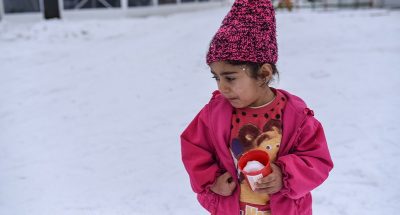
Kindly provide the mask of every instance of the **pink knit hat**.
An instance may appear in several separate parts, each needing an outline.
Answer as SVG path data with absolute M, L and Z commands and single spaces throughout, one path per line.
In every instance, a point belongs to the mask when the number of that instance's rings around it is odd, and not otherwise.
M 271 63 L 276 64 L 278 55 L 276 36 L 276 31 L 275 14 L 273 6 L 270 0 L 235 0 L 235 1 L 230 11 L 224 19 L 221 26 L 211 41 L 208 53 L 206 59 L 208 64 L 217 61 L 231 60 L 255 62 L 256 63 Z

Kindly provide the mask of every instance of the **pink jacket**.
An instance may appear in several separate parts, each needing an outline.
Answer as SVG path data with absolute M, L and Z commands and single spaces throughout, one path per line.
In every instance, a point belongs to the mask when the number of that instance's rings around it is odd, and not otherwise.
M 322 126 L 313 116 L 313 111 L 307 108 L 305 103 L 298 97 L 290 94 L 286 91 L 280 90 L 287 98 L 287 103 L 284 110 L 283 119 L 283 135 L 281 145 L 277 157 L 276 164 L 282 168 L 284 187 L 277 193 L 270 196 L 271 214 L 276 215 L 312 215 L 312 201 L 310 191 L 320 185 L 328 176 L 330 170 L 334 167 L 330 156 Z M 193 120 L 181 135 L 181 147 L 183 163 L 189 175 L 192 188 L 197 195 L 199 203 L 213 215 L 239 215 L 239 201 L 240 189 L 236 189 L 231 196 L 226 197 L 213 193 L 209 188 L 220 174 L 227 171 L 237 180 L 237 173 L 231 153 L 227 146 L 230 136 L 230 128 L 232 112 L 232 105 L 216 90 L 210 101 Z

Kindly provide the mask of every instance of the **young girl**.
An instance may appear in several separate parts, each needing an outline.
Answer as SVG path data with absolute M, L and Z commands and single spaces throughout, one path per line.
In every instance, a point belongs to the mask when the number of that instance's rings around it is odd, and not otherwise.
M 236 0 L 211 42 L 207 56 L 207 62 L 218 85 L 218 91 L 214 92 L 210 101 L 198 114 L 181 135 L 182 160 L 190 178 L 192 188 L 197 195 L 200 204 L 212 214 L 223 215 L 312 215 L 312 203 L 310 191 L 320 185 L 328 176 L 329 172 L 333 167 L 322 126 L 314 117 L 312 112 L 300 98 L 285 91 L 269 87 L 269 83 L 278 72 L 275 65 L 277 61 L 277 50 L 275 16 L 271 0 Z M 237 160 L 246 152 L 254 149 L 263 150 L 268 153 L 271 163 L 272 173 L 258 180 L 253 191 L 238 169 Z

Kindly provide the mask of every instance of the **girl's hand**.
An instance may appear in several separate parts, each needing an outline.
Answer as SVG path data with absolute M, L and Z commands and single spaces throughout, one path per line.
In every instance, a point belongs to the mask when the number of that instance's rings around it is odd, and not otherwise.
M 255 184 L 256 190 L 254 191 L 260 193 L 273 194 L 277 192 L 280 191 L 283 185 L 282 178 L 282 173 L 281 169 L 278 166 L 273 163 L 271 163 L 272 173 L 265 177 L 258 180 Z
M 232 177 L 232 176 L 229 172 L 225 172 L 225 173 L 219 176 L 216 180 L 216 181 L 210 188 L 213 192 L 222 196 L 229 196 L 232 194 L 236 187 L 236 184 Z

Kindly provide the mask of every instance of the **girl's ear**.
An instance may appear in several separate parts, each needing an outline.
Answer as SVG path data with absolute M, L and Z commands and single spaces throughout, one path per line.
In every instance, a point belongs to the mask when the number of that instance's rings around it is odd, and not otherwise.
M 260 68 L 259 73 L 259 77 L 263 80 L 263 84 L 267 84 L 272 80 L 273 76 L 273 70 L 271 65 L 267 63 L 263 64 Z

